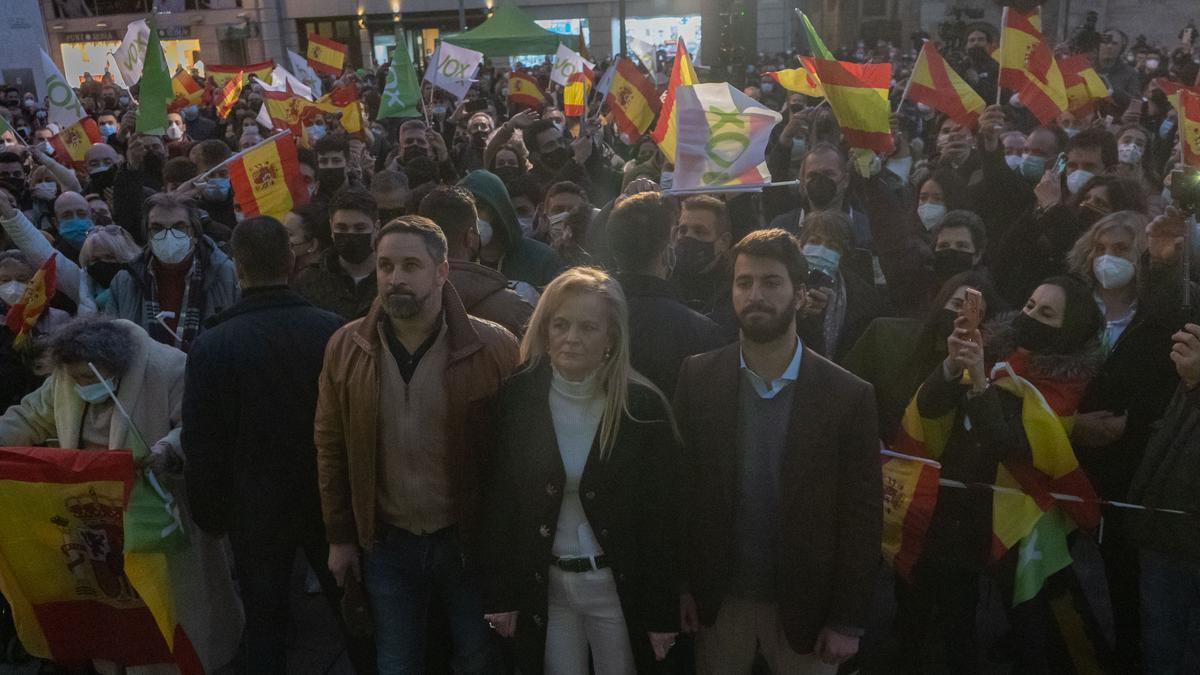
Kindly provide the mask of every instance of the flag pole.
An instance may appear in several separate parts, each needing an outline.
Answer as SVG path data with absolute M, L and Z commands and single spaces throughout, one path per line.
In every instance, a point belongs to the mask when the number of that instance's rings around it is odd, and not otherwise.
M 250 152 L 257 149 L 286 135 L 291 135 L 290 129 L 285 129 L 254 145 L 246 149 L 232 155 L 224 161 L 201 174 L 190 179 L 179 185 L 173 192 L 177 192 L 192 186 L 216 171 L 221 168 L 226 166 L 244 156 Z
M 916 65 L 920 60 L 925 48 L 925 41 L 923 41 L 921 50 L 912 70 L 910 71 L 910 75 L 902 92 L 902 96 L 897 103 L 896 107 L 896 111 L 899 112 L 909 93 L 915 75 Z
M 997 50 L 1000 56 L 1000 68 L 998 72 L 997 83 L 997 92 L 995 105 L 1001 105 L 1001 101 L 1003 89 L 999 82 L 999 72 L 1003 70 L 1003 64 L 1004 56 L 1003 47 L 1004 35 L 1006 31 L 1007 22 L 1007 18 L 1009 10 L 1009 6 L 1003 6 L 999 41 Z

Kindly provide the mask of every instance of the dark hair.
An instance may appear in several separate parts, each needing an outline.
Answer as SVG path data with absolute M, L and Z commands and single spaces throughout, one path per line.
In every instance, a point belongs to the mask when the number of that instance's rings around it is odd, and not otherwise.
M 549 130 L 558 130 L 551 120 L 544 119 L 540 119 L 530 124 L 523 133 L 523 139 L 528 150 L 532 153 L 540 153 L 537 140 L 538 135 Z
M 716 216 L 718 236 L 731 232 L 731 225 L 727 205 L 718 198 L 708 195 L 697 195 L 686 198 L 682 203 L 681 210 L 702 210 L 710 212 Z
M 984 321 L 1004 311 L 1006 305 L 996 289 L 990 277 L 986 272 L 976 269 L 972 269 L 952 276 L 945 281 L 934 298 L 925 322 L 925 327 L 931 327 L 935 322 L 938 314 L 958 289 L 963 286 L 968 286 L 980 291 L 985 303 Z
M 1118 160 L 1116 140 L 1107 130 L 1094 128 L 1086 128 L 1067 140 L 1065 151 L 1067 153 L 1074 149 L 1100 149 L 1102 163 L 1105 168 L 1115 166 Z
M 21 156 L 14 152 L 10 151 L 0 152 L 0 163 L 23 163 Z
M 198 170 L 203 166 L 205 170 L 211 169 L 227 159 L 232 155 L 232 151 L 224 141 L 216 139 L 209 139 L 198 143 L 189 150 L 189 158 L 196 155 L 200 161 L 195 162 Z
M 448 240 L 460 242 L 464 233 L 475 226 L 477 217 L 474 196 L 463 187 L 439 185 L 434 188 L 421 200 L 418 211 L 419 215 L 432 221 L 442 230 Z
M 1075 352 L 1097 337 L 1104 325 L 1104 319 L 1097 306 L 1091 287 L 1076 276 L 1060 275 L 1043 280 L 1040 285 L 1056 285 L 1064 291 L 1065 299 L 1061 337 L 1052 352 L 1067 354 Z
M 645 272 L 670 244 L 670 235 L 676 219 L 671 203 L 658 192 L 644 192 L 622 199 L 612 210 L 607 221 L 607 234 L 610 250 L 618 269 L 630 272 Z
M 314 150 L 317 156 L 324 153 L 331 153 L 336 152 L 342 154 L 348 161 L 350 156 L 348 141 L 345 137 L 338 135 L 329 135 L 321 138 L 314 144 Z
M 832 153 L 837 155 L 840 161 L 844 164 L 847 160 L 847 154 L 840 146 L 829 142 L 822 141 L 817 143 L 811 147 L 805 157 L 805 163 L 809 157 L 818 153 Z
M 569 181 L 562 181 L 553 184 L 547 189 L 544 199 L 548 200 L 558 194 L 573 194 L 578 196 L 586 203 L 590 203 L 589 197 L 585 189 L 576 183 Z
M 937 183 L 942 190 L 945 206 L 948 211 L 964 209 L 969 209 L 973 202 L 970 198 L 968 185 L 958 172 L 946 166 L 940 166 L 931 173 L 922 179 L 917 187 L 918 194 L 925 183 L 931 180 Z
M 960 209 L 948 212 L 937 226 L 933 229 L 933 237 L 935 241 L 940 233 L 946 229 L 964 228 L 968 229 L 977 254 L 981 254 L 986 250 L 987 244 L 986 228 L 980 216 L 972 211 Z
M 316 170 L 318 166 L 318 160 L 315 152 L 309 148 L 297 148 L 297 156 L 298 162 Z
M 808 275 L 808 264 L 801 251 L 801 247 L 793 235 L 780 228 L 753 231 L 739 241 L 732 249 L 730 259 L 735 264 L 730 267 L 736 267 L 737 258 L 742 255 L 771 259 L 784 265 L 794 289 L 799 289 L 805 285 Z
M 378 208 L 376 200 L 366 189 L 356 185 L 347 185 L 336 191 L 329 203 L 328 213 L 330 220 L 337 211 L 343 210 L 360 212 L 369 216 L 371 220 L 376 220 L 378 216 Z
M 809 214 L 805 217 L 801 234 L 799 239 L 801 244 L 806 243 L 812 235 L 820 235 L 823 239 L 836 242 L 843 255 L 850 253 L 854 245 L 854 239 L 851 223 L 848 217 L 839 211 L 818 211 Z
M 1121 211 L 1135 211 L 1144 215 L 1148 213 L 1148 205 L 1145 193 L 1140 184 L 1136 181 L 1128 178 L 1104 175 L 1098 175 L 1089 180 L 1069 201 L 1069 205 L 1077 207 L 1087 196 L 1090 191 L 1096 187 L 1105 187 L 1108 193 L 1108 200 L 1113 213 Z
M 407 215 L 396 218 L 381 229 L 375 238 L 375 249 L 378 250 L 379 244 L 386 236 L 400 234 L 413 234 L 418 236 L 422 239 L 429 254 L 435 263 L 446 262 L 447 256 L 448 242 L 441 229 L 431 219 L 417 215 Z
M 277 220 L 270 216 L 255 216 L 245 220 L 234 229 L 230 242 L 232 256 L 239 265 L 246 279 L 255 282 L 266 282 L 287 278 L 291 269 L 289 258 L 289 241 L 287 229 Z
M 331 232 L 329 220 L 329 212 L 325 203 L 318 201 L 311 201 L 305 205 L 292 209 L 292 213 L 296 214 L 301 220 L 302 229 L 307 237 L 317 241 L 322 249 L 327 248 L 332 245 Z
M 510 200 L 520 197 L 525 197 L 535 206 L 543 202 L 544 196 L 541 182 L 529 175 L 522 175 L 507 183 L 506 187 L 509 194 Z
M 186 157 L 174 157 L 166 162 L 163 167 L 163 179 L 164 183 L 176 184 L 181 184 L 198 175 L 199 171 L 195 163 Z
M 1029 131 L 1027 135 L 1027 139 L 1039 131 L 1043 131 L 1051 134 L 1055 140 L 1055 151 L 1062 151 L 1069 139 L 1065 131 L 1061 127 L 1055 126 L 1038 126 Z
M 75 363 L 91 363 L 104 370 L 116 375 L 122 375 L 127 372 L 133 360 L 135 347 L 134 341 L 128 329 L 117 323 L 115 319 L 93 315 L 77 318 L 57 330 L 50 342 L 48 351 L 51 361 L 57 366 Z
M 173 209 L 181 209 L 185 211 L 192 235 L 198 239 L 202 238 L 204 234 L 200 212 L 190 201 L 180 198 L 175 192 L 159 192 L 146 198 L 143 204 L 142 215 L 142 231 L 148 234 L 150 230 L 149 223 L 151 211 L 156 208 Z

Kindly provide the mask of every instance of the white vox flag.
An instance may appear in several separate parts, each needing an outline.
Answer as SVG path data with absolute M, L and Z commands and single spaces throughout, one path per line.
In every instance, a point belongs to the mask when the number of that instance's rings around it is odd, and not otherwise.
M 641 61 L 643 66 L 652 74 L 657 71 L 657 65 L 656 50 L 653 44 L 637 38 L 631 38 L 627 39 L 629 51 Z
M 580 54 L 563 45 L 559 44 L 550 80 L 564 87 L 570 82 L 570 78 L 574 73 L 584 72 L 585 68 L 594 70 L 595 65 L 585 59 Z
M 322 96 L 322 85 L 320 77 L 311 67 L 308 63 L 307 58 L 290 50 L 287 50 L 289 61 L 292 67 L 292 71 L 296 73 L 296 77 L 311 90 L 310 95 L 318 97 Z
M 271 74 L 271 83 L 267 83 L 257 79 L 256 80 L 265 91 L 285 92 L 289 90 L 294 94 L 310 101 L 315 100 L 312 89 L 305 83 L 285 69 L 282 65 L 276 65 Z
M 62 129 L 66 129 L 87 115 L 80 103 L 74 91 L 45 50 L 41 50 L 43 74 L 44 73 L 43 90 L 49 101 L 48 121 L 57 125 Z
M 134 85 L 141 79 L 144 64 L 145 52 L 149 37 L 149 27 L 145 18 L 130 23 L 123 41 L 113 55 L 122 79 L 127 87 Z
M 423 80 L 461 100 L 465 97 L 475 79 L 484 57 L 484 53 L 442 42 L 437 46 L 425 72 Z
M 771 131 L 783 118 L 779 113 L 764 106 L 727 83 L 713 83 L 676 87 L 677 151 L 673 190 L 720 191 L 752 191 L 772 181 L 765 162 L 765 153 Z

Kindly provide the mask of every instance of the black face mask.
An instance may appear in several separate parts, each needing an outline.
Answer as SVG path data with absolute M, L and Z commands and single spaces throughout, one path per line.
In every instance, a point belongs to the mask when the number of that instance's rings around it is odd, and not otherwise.
M 328 167 L 317 169 L 317 179 L 320 191 L 324 193 L 334 192 L 342 186 L 346 180 L 346 171 L 345 167 Z
M 334 233 L 332 237 L 334 249 L 341 258 L 352 264 L 359 264 L 365 261 L 372 253 L 372 233 Z
M 95 226 L 100 227 L 114 224 L 114 221 L 110 215 L 104 214 L 99 215 L 93 215 L 93 222 Z
M 1082 226 L 1089 228 L 1096 222 L 1108 214 L 1108 213 L 1100 211 L 1090 206 L 1080 206 L 1078 213 L 1078 218 Z
M 791 114 L 795 114 L 802 113 L 806 106 L 802 103 L 795 103 L 793 104 L 789 104 L 789 110 Z
M 149 176 L 161 177 L 165 159 L 162 155 L 157 152 L 147 152 L 143 158 L 143 173 Z
M 812 209 L 826 209 L 837 197 L 838 186 L 833 179 L 823 174 L 810 175 L 805 184 L 805 191 Z
M 945 341 L 954 330 L 955 323 L 959 315 L 957 311 L 949 309 L 943 307 L 938 310 L 932 320 L 932 326 L 938 340 L 938 344 L 944 347 Z
M 102 194 L 104 190 L 112 186 L 114 181 L 117 170 L 116 166 L 112 166 L 104 171 L 90 174 L 89 179 L 90 182 L 89 191 L 98 194 Z
M 684 237 L 675 243 L 675 263 L 672 276 L 677 277 L 695 276 L 701 274 L 711 266 L 716 257 L 714 243 L 700 241 L 691 237 Z
M 970 270 L 974 265 L 974 253 L 953 249 L 942 249 L 934 252 L 934 272 L 936 277 L 943 280 L 960 273 Z
M 421 158 L 430 157 L 429 153 L 425 148 L 418 146 L 410 146 L 403 149 L 401 153 L 401 160 L 404 164 L 416 158 Z
M 990 56 L 985 48 L 976 46 L 968 49 L 967 52 L 968 59 L 974 64 L 981 64 L 987 62 L 984 60 L 990 58 Z
M 539 163 L 552 170 L 557 170 L 564 166 L 570 157 L 570 151 L 565 147 L 560 145 L 548 153 L 540 153 L 538 156 Z
M 1031 352 L 1038 353 L 1050 352 L 1060 345 L 1062 337 L 1062 328 L 1047 325 L 1023 312 L 1020 312 L 1013 321 L 1014 335 L 1016 345 Z
M 471 134 L 471 140 L 473 145 L 478 148 L 482 148 L 486 147 L 488 132 L 479 132 Z
M 90 263 L 87 267 L 87 274 L 103 288 L 108 288 L 112 280 L 118 272 L 127 266 L 123 263 L 108 261 L 98 261 Z

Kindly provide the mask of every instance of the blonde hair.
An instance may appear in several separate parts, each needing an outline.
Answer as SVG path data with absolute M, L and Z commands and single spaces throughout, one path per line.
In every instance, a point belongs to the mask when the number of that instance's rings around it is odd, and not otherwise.
M 128 263 L 137 257 L 141 251 L 132 237 L 125 229 L 118 225 L 95 226 L 87 235 L 79 254 L 79 260 L 80 266 L 86 268 L 94 258 L 99 257 L 105 253 L 109 253 L 121 262 Z
M 1147 247 L 1145 232 L 1148 221 L 1145 216 L 1134 211 L 1125 210 L 1109 214 L 1100 219 L 1079 237 L 1067 255 L 1068 270 L 1094 283 L 1095 279 L 1092 269 L 1096 240 L 1105 233 L 1115 230 L 1123 231 L 1132 236 L 1135 262 L 1140 259 Z
M 601 421 L 599 441 L 602 459 L 607 459 L 615 443 L 622 415 L 631 415 L 628 406 L 628 393 L 630 386 L 636 384 L 650 389 L 662 401 L 666 417 L 678 437 L 670 407 L 661 391 L 648 379 L 633 368 L 630 362 L 628 307 L 624 293 L 615 279 L 604 271 L 589 267 L 576 267 L 564 271 L 545 288 L 534 311 L 520 347 L 521 359 L 530 369 L 535 368 L 548 356 L 549 339 L 548 334 L 549 324 L 566 299 L 587 293 L 595 294 L 602 297 L 608 310 L 608 328 L 611 344 L 609 353 L 598 374 L 598 385 L 604 391 L 605 403 Z

